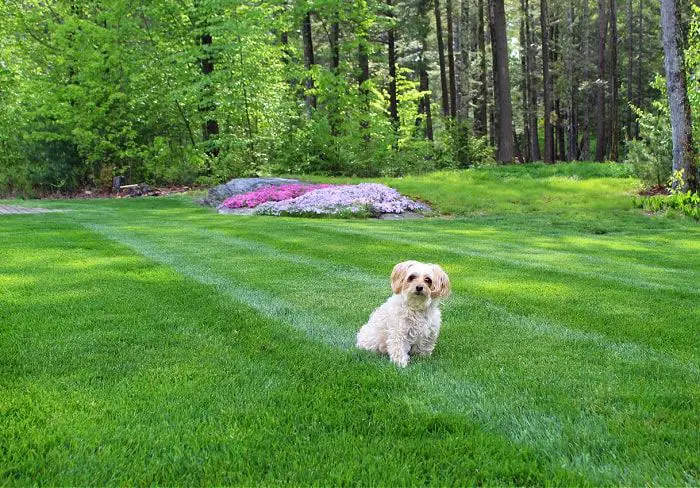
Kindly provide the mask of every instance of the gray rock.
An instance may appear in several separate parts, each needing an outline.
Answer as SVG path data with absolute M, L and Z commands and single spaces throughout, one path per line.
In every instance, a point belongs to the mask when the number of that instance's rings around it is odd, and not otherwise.
M 207 196 L 199 201 L 201 204 L 215 207 L 219 205 L 228 198 L 235 195 L 250 192 L 264 186 L 278 186 L 288 184 L 299 184 L 304 182 L 295 179 L 275 178 L 235 178 L 226 183 L 210 189 Z
M 238 208 L 232 209 L 223 207 L 218 209 L 218 213 L 222 214 L 245 215 L 252 215 L 254 210 L 253 208 L 243 207 L 245 208 Z

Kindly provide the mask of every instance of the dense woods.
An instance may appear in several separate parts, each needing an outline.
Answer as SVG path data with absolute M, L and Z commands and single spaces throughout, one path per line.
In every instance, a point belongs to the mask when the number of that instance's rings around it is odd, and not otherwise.
M 0 9 L 0 192 L 67 191 L 78 188 L 110 186 L 113 176 L 123 175 L 132 182 L 209 184 L 235 176 L 277 173 L 315 173 L 369 176 L 396 175 L 498 162 L 597 160 L 631 161 L 646 181 L 665 183 L 672 169 L 684 169 L 684 189 L 696 185 L 698 126 L 700 69 L 699 9 L 682 0 L 638 0 L 358 0 L 298 0 L 138 2 L 123 0 L 42 2 L 6 0 Z

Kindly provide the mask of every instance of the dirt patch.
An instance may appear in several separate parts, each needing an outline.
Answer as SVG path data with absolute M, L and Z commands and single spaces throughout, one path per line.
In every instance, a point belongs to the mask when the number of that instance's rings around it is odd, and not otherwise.
M 49 209 L 36 207 L 25 207 L 13 205 L 0 205 L 0 215 L 19 214 L 31 214 L 46 213 L 61 212 L 62 210 Z
M 639 193 L 640 196 L 647 196 L 666 195 L 670 195 L 670 191 L 666 186 L 662 185 L 655 185 L 655 186 L 641 190 Z

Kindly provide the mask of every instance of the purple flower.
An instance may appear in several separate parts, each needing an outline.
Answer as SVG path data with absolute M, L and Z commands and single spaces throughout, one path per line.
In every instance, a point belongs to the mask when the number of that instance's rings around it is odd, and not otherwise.
M 354 214 L 361 213 L 377 214 L 388 213 L 400 213 L 412 210 L 428 210 L 427 206 L 404 197 L 396 190 L 381 184 L 367 183 L 356 185 L 328 186 L 311 191 L 295 198 L 282 201 L 269 201 L 257 207 L 254 213 L 272 215 Z
M 292 199 L 313 190 L 330 186 L 326 184 L 305 185 L 301 184 L 289 184 L 291 185 L 269 186 L 263 187 L 251 192 L 236 195 L 225 200 L 218 208 L 228 208 L 233 209 L 246 207 L 253 208 L 263 203 L 271 201 L 275 202 Z

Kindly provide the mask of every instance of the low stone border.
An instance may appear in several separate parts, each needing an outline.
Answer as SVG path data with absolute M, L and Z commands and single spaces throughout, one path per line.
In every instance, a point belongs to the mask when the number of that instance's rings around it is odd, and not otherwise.
M 25 207 L 13 205 L 0 205 L 0 215 L 13 214 L 32 214 L 43 213 L 62 212 L 62 210 L 50 209 L 35 207 Z

